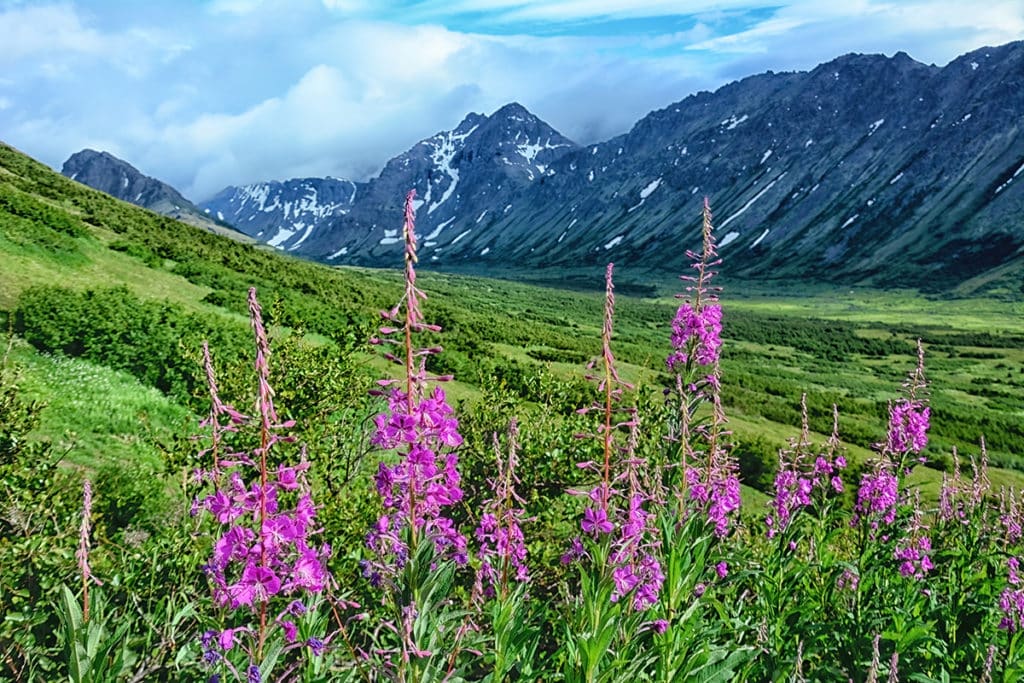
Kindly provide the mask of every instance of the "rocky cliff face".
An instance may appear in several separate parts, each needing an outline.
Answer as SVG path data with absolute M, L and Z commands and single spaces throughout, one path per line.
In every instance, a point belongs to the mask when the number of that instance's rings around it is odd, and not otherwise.
M 168 184 L 144 175 L 128 163 L 108 153 L 86 149 L 72 155 L 63 165 L 61 172 L 65 176 L 122 200 L 210 231 L 237 237 L 237 233 L 222 221 L 215 221 Z

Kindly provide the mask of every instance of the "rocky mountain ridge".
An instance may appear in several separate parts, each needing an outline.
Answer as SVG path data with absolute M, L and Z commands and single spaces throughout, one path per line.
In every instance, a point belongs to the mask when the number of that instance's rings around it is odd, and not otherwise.
M 176 189 L 161 181 L 143 174 L 127 162 L 107 152 L 86 149 L 72 155 L 63 165 L 61 172 L 64 176 L 122 200 L 212 232 L 237 238 L 241 237 L 233 228 L 222 220 L 214 220 L 201 209 L 181 195 Z
M 387 163 L 379 175 L 362 184 L 334 179 L 307 179 L 226 189 L 201 207 L 275 247 L 330 264 L 390 266 L 401 263 L 401 203 L 407 189 L 417 189 L 421 262 L 443 270 L 569 270 L 608 262 L 676 273 L 687 268 L 685 250 L 696 246 L 702 197 L 710 197 L 721 252 L 731 274 L 764 280 L 812 280 L 945 289 L 990 270 L 1024 262 L 1024 41 L 970 52 L 942 68 L 918 63 L 907 55 L 845 55 L 807 72 L 765 73 L 694 95 L 644 116 L 627 134 L 581 148 L 516 102 L 489 115 L 470 114 L 456 127 L 427 138 Z

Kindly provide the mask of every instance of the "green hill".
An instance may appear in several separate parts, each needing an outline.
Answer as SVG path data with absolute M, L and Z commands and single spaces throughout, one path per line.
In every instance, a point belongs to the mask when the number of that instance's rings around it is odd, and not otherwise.
M 366 346 L 380 311 L 400 296 L 397 271 L 323 267 L 267 249 L 237 243 L 138 208 L 74 183 L 4 144 L 0 147 L 0 309 L 10 314 L 21 336 L 41 351 L 63 351 L 91 363 L 128 373 L 145 385 L 158 388 L 171 402 L 201 411 L 203 390 L 197 362 L 198 346 L 205 337 L 224 358 L 241 363 L 247 352 L 245 291 L 255 285 L 273 323 L 283 329 L 301 329 L 312 344 L 343 351 L 378 374 L 387 368 Z M 723 293 L 726 314 L 725 395 L 743 456 L 768 462 L 799 422 L 799 395 L 807 391 L 813 429 L 826 433 L 832 402 L 840 404 L 842 434 L 854 449 L 865 449 L 883 433 L 886 401 L 893 398 L 911 361 L 912 340 L 922 337 L 929 346 L 929 376 L 933 381 L 934 437 L 928 453 L 934 462 L 948 464 L 950 446 L 975 453 L 977 439 L 984 433 L 993 462 L 1023 470 L 1020 394 L 1024 325 L 1019 303 L 927 300 L 912 293 L 819 291 L 812 297 Z M 429 294 L 427 317 L 445 327 L 438 340 L 446 349 L 432 369 L 455 374 L 454 395 L 469 402 L 499 388 L 527 406 L 561 402 L 566 410 L 589 399 L 581 368 L 599 349 L 601 301 L 598 295 L 475 277 L 424 273 L 420 282 Z M 655 393 L 668 378 L 661 374 L 674 301 L 620 296 L 615 345 L 626 376 Z M 37 397 L 59 403 L 60 384 L 35 383 Z M 624 271 L 623 281 L 639 282 L 643 274 Z M 95 452 L 82 454 L 83 463 L 98 457 Z

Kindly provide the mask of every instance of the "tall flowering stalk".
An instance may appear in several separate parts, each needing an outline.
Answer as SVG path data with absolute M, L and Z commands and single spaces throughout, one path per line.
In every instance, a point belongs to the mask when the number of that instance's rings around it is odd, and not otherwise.
M 835 494 L 843 492 L 843 484 L 839 471 L 846 467 L 846 459 L 839 451 L 841 445 L 838 434 L 838 409 L 833 405 L 833 428 L 824 450 L 816 455 L 812 453 L 805 393 L 801 399 L 802 428 L 799 437 L 791 440 L 788 448 L 779 451 L 779 465 L 774 484 L 775 496 L 772 502 L 772 512 L 766 517 L 767 535 L 772 538 L 784 531 L 800 510 L 812 505 L 814 492 L 818 490 L 826 496 L 830 488 Z
M 917 364 L 903 384 L 905 395 L 889 407 L 889 423 L 886 442 L 881 449 L 901 468 L 909 470 L 910 466 L 906 459 L 917 455 L 920 462 L 926 460 L 920 454 L 927 444 L 927 432 L 929 427 L 930 413 L 927 395 L 927 383 L 924 373 L 924 349 L 920 338 L 917 343 Z
M 705 197 L 702 212 L 702 248 L 700 253 L 686 251 L 696 275 L 684 275 L 679 278 L 688 283 L 683 294 L 676 295 L 685 301 L 678 309 L 672 326 L 671 351 L 666 360 L 667 367 L 675 373 L 675 390 L 678 403 L 678 423 L 671 437 L 679 441 L 683 476 L 679 500 L 681 512 L 687 500 L 696 504 L 703 512 L 719 537 L 727 535 L 732 515 L 738 511 L 740 504 L 740 488 L 736 464 L 730 454 L 726 439 L 729 433 L 720 395 L 720 359 L 722 313 L 717 294 L 720 289 L 709 284 L 716 273 L 713 268 L 721 263 L 716 250 L 710 205 Z M 702 402 L 711 402 L 711 423 L 694 427 L 693 420 L 696 411 Z M 703 459 L 694 445 L 698 440 L 703 442 Z
M 296 466 L 280 463 L 274 468 L 270 458 L 274 445 L 293 440 L 282 432 L 294 424 L 280 421 L 273 403 L 274 392 L 269 383 L 269 345 L 255 288 L 249 290 L 250 318 L 256 344 L 255 368 L 258 384 L 255 418 L 245 417 L 219 400 L 208 349 L 204 355 L 212 402 L 211 414 L 205 423 L 211 427 L 213 470 L 197 472 L 197 480 L 215 482 L 215 491 L 196 502 L 195 508 L 207 511 L 224 529 L 214 543 L 212 556 L 204 568 L 210 582 L 214 604 L 236 615 L 231 621 L 243 624 L 205 633 L 202 640 L 205 660 L 213 666 L 222 664 L 240 678 L 241 673 L 227 656 L 237 646 L 249 655 L 244 675 L 250 680 L 260 680 L 270 672 L 261 670 L 269 634 L 279 629 L 287 648 L 306 646 L 315 654 L 323 652 L 324 641 L 315 637 L 300 643 L 296 622 L 308 609 L 302 598 L 320 594 L 331 580 L 324 563 L 330 552 L 330 545 L 312 542 L 318 531 L 315 508 L 305 474 L 309 466 L 304 456 Z M 243 425 L 254 425 L 259 429 L 258 445 L 249 452 L 223 454 L 220 436 Z M 271 604 L 280 598 L 282 604 L 272 617 Z M 218 418 L 226 413 L 231 425 L 222 425 Z M 256 619 L 255 625 L 244 623 L 246 614 Z
M 198 453 L 199 461 L 212 460 L 212 467 L 203 474 L 215 481 L 221 477 L 224 457 L 224 440 L 226 433 L 238 431 L 238 427 L 246 422 L 246 418 L 230 404 L 225 404 L 220 397 L 213 364 L 208 342 L 204 340 L 202 348 L 204 371 L 211 402 L 210 412 L 200 424 L 200 429 L 210 428 L 210 446 Z M 223 417 L 228 420 L 222 423 Z
M 92 501 L 92 487 L 89 479 L 84 479 L 83 484 L 83 503 L 79 536 L 79 545 L 76 553 L 76 557 L 82 582 L 82 616 L 83 622 L 88 622 L 90 613 L 89 584 L 94 581 L 98 584 L 98 580 L 93 577 L 89 561 L 91 529 Z
M 873 471 L 862 476 L 854 512 L 854 523 L 865 518 L 874 530 L 881 524 L 890 525 L 895 520 L 899 501 L 899 478 L 910 473 L 916 455 L 919 462 L 925 460 L 920 454 L 927 443 L 927 432 L 929 425 L 930 409 L 927 404 L 927 383 L 924 373 L 924 352 L 922 342 L 917 340 L 917 364 L 903 384 L 905 395 L 889 406 L 889 423 L 885 442 L 878 444 L 879 456 L 875 462 Z
M 657 602 L 665 578 L 657 552 L 658 544 L 655 516 L 643 508 L 653 496 L 644 490 L 644 461 L 636 456 L 639 424 L 637 408 L 623 404 L 624 392 L 633 388 L 619 376 L 611 346 L 614 329 L 614 264 L 608 264 L 605 274 L 606 284 L 601 356 L 589 364 L 587 379 L 596 382 L 598 397 L 591 405 L 577 410 L 581 414 L 596 413 L 599 417 L 596 433 L 576 435 L 581 438 L 594 438 L 601 444 L 599 461 L 580 462 L 577 467 L 593 473 L 598 482 L 588 490 L 570 490 L 571 494 L 585 496 L 588 501 L 580 525 L 583 535 L 575 539 L 561 561 L 587 560 L 580 563 L 580 596 L 567 618 L 568 626 L 564 675 L 567 681 L 602 681 L 612 652 L 636 647 L 644 628 L 644 613 Z
M 401 356 L 389 351 L 384 355 L 404 368 L 404 390 L 394 385 L 400 381 L 383 379 L 380 384 L 391 389 L 387 394 L 388 409 L 375 417 L 376 429 L 372 441 L 380 449 L 398 451 L 399 461 L 392 465 L 381 461 L 376 478 L 376 487 L 385 509 L 367 538 L 368 544 L 378 557 L 364 565 L 364 573 L 376 584 L 400 571 L 424 538 L 433 544 L 437 553 L 461 565 L 467 562 L 467 543 L 445 511 L 463 499 L 456 449 L 462 442 L 458 423 L 442 389 L 436 385 L 428 397 L 426 390 L 429 380 L 442 381 L 451 377 L 429 377 L 426 368 L 426 358 L 441 351 L 439 347 L 416 348 L 413 342 L 414 333 L 441 331 L 440 327 L 425 322 L 420 303 L 427 297 L 416 285 L 417 246 L 414 208 L 415 190 L 410 190 L 405 199 L 403 232 L 405 244 L 405 291 L 401 300 L 393 309 L 380 313 L 387 324 L 380 329 L 381 336 L 373 339 L 373 343 L 400 346 Z
M 385 624 L 386 630 L 398 637 L 399 648 L 378 647 L 378 655 L 396 654 L 399 659 L 382 663 L 398 681 L 433 676 L 444 667 L 450 674 L 454 669 L 462 641 L 472 627 L 469 621 L 447 609 L 454 567 L 467 564 L 467 541 L 447 512 L 463 499 L 456 450 L 463 442 L 458 423 L 440 385 L 428 392 L 428 384 L 452 379 L 447 376 L 429 376 L 425 365 L 428 357 L 441 351 L 440 347 L 417 347 L 413 340 L 417 333 L 441 331 L 439 326 L 425 322 L 421 305 L 427 295 L 416 286 L 417 243 L 412 189 L 405 198 L 403 230 L 404 242 L 404 294 L 397 305 L 380 313 L 385 322 L 372 342 L 386 347 L 385 357 L 403 368 L 402 378 L 382 380 L 378 383 L 386 389 L 387 409 L 375 417 L 375 432 L 371 442 L 382 450 L 394 452 L 394 458 L 379 464 L 375 482 L 384 510 L 365 539 L 374 556 L 361 562 L 363 574 L 375 586 L 385 588 L 384 600 L 393 610 L 393 619 Z
M 521 525 L 524 520 L 525 512 L 522 507 L 526 502 L 516 493 L 516 485 L 520 483 L 515 471 L 518 464 L 518 425 L 514 417 L 509 426 L 507 455 L 502 454 L 496 433 L 494 437 L 494 447 L 496 458 L 496 477 L 488 479 L 494 496 L 484 502 L 482 514 L 474 535 L 480 544 L 478 555 L 481 564 L 477 574 L 474 592 L 477 598 L 498 596 L 504 598 L 508 596 L 512 582 L 526 583 L 530 580 L 528 567 L 526 563 L 527 551 Z
M 606 270 L 606 288 L 599 374 L 587 375 L 598 384 L 599 400 L 579 413 L 597 412 L 601 418 L 596 435 L 601 443 L 602 462 L 580 462 L 579 468 L 594 471 L 601 476 L 599 484 L 586 493 L 591 505 L 584 510 L 581 528 L 585 534 L 599 541 L 605 536 L 610 539 L 607 567 L 614 583 L 610 598 L 613 603 L 630 594 L 633 608 L 641 612 L 656 602 L 664 578 L 657 555 L 653 551 L 658 545 L 652 534 L 654 530 L 654 516 L 643 508 L 651 496 L 644 488 L 641 469 L 645 464 L 635 453 L 639 423 L 636 407 L 622 405 L 624 391 L 632 389 L 632 385 L 620 379 L 611 345 L 614 328 L 615 299 L 613 278 L 614 264 L 609 263 Z M 570 556 L 581 554 L 582 546 L 577 543 Z M 596 362 L 587 367 L 594 369 Z

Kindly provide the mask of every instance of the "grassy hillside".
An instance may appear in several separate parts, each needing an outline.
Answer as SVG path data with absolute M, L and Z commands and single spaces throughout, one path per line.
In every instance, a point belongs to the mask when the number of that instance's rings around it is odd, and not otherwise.
M 766 436 L 773 446 L 797 424 L 799 395 L 807 391 L 813 427 L 824 433 L 832 402 L 840 403 L 842 433 L 854 446 L 867 447 L 882 434 L 886 400 L 892 399 L 910 362 L 913 339 L 925 339 L 936 419 L 931 459 L 944 464 L 953 445 L 970 454 L 983 433 L 994 462 L 1023 470 L 1020 390 L 1024 383 L 1024 304 L 991 300 L 936 300 L 901 292 L 828 292 L 806 297 L 743 294 L 742 284 L 724 292 L 726 349 L 723 364 L 726 397 L 740 441 Z M 0 272 L 0 310 L 15 311 L 25 291 L 43 284 L 81 291 L 123 285 L 139 300 L 174 306 L 175 316 L 198 317 L 202 325 L 218 327 L 222 338 L 241 333 L 247 287 L 257 286 L 275 324 L 304 329 L 313 339 L 347 348 L 382 372 L 386 368 L 364 353 L 379 311 L 398 299 L 398 272 L 361 269 L 330 269 L 259 248 L 232 242 L 118 201 L 68 180 L 10 148 L 0 145 L 0 250 L 5 266 Z M 529 403 L 543 399 L 545 382 L 570 381 L 577 398 L 587 391 L 579 380 L 583 364 L 599 350 L 601 303 L 599 295 L 468 276 L 424 273 L 420 281 L 429 293 L 428 316 L 446 329 L 439 338 L 446 348 L 435 368 L 456 374 L 455 396 L 473 400 L 487 382 L 498 381 Z M 628 378 L 656 388 L 668 380 L 662 374 L 669 325 L 675 304 L 671 298 L 638 299 L 620 295 L 616 333 L 617 354 Z M 618 278 L 633 282 L 644 275 L 623 270 Z M 50 397 L 59 405 L 60 386 L 53 385 Z M 105 353 L 93 352 L 92 361 L 102 366 Z M 194 360 L 196 349 L 181 351 Z M 37 395 L 47 397 L 40 381 Z M 50 315 L 43 309 L 32 320 Z
M 525 638 L 522 680 L 551 680 L 579 657 L 563 643 L 593 643 L 599 660 L 611 651 L 624 671 L 682 647 L 677 672 L 650 680 L 689 680 L 704 664 L 724 666 L 716 680 L 770 680 L 805 663 L 824 680 L 853 680 L 870 666 L 873 634 L 909 668 L 949 681 L 950 670 L 980 678 L 990 643 L 1004 643 L 998 600 L 1014 519 L 981 493 L 1024 487 L 1024 312 L 1017 301 L 928 299 L 911 292 L 821 291 L 799 295 L 760 290 L 723 279 L 722 399 L 743 484 L 741 523 L 724 533 L 705 523 L 695 486 L 655 512 L 669 597 L 646 613 L 607 599 L 615 582 L 607 576 L 594 583 L 561 558 L 580 532 L 584 501 L 566 490 L 593 490 L 598 477 L 577 463 L 605 458 L 600 441 L 577 436 L 598 431 L 594 414 L 580 414 L 597 396 L 585 363 L 600 352 L 604 298 L 594 290 L 604 273 L 575 273 L 565 288 L 423 271 L 416 282 L 427 294 L 424 316 L 444 329 L 416 341 L 445 348 L 428 359 L 428 372 L 456 376 L 446 387 L 458 420 L 459 499 L 450 507 L 452 528 L 471 530 L 494 505 L 496 436 L 519 419 L 518 478 L 534 601 L 517 594 L 479 620 L 484 640 L 499 632 Z M 403 290 L 399 271 L 325 267 L 222 238 L 120 202 L 66 179 L 0 144 L 0 316 L 11 334 L 0 364 L 0 487 L 6 494 L 0 525 L 0 680 L 67 680 L 72 656 L 91 657 L 92 680 L 210 680 L 210 633 L 246 639 L 248 612 L 213 605 L 209 572 L 215 525 L 213 486 L 222 486 L 238 505 L 254 506 L 242 472 L 278 482 L 285 506 L 305 491 L 283 474 L 307 469 L 317 531 L 290 517 L 285 530 L 302 528 L 333 546 L 321 557 L 337 582 L 324 602 L 284 610 L 301 622 L 301 651 L 322 649 L 325 624 L 338 628 L 353 599 L 368 611 L 349 619 L 356 646 L 383 660 L 399 650 L 378 643 L 407 612 L 386 613 L 366 533 L 380 523 L 382 469 L 406 456 L 371 444 L 384 400 L 373 392 L 381 378 L 401 375 L 368 342 Z M 675 414 L 665 400 L 670 327 L 678 302 L 644 272 L 621 270 L 612 347 L 640 419 L 630 463 L 648 462 L 644 486 L 681 487 L 678 444 L 665 439 Z M 876 512 L 854 511 L 854 499 L 875 443 L 886 435 L 888 407 L 916 361 L 916 340 L 924 340 L 932 424 L 925 459 L 903 482 L 921 491 L 935 544 L 933 590 L 921 590 L 896 563 L 923 537 L 912 495 L 901 499 L 898 525 L 910 535 L 875 535 Z M 836 403 L 847 468 L 822 449 L 841 472 L 777 539 L 765 530 L 780 452 L 799 432 L 804 393 L 811 441 L 824 444 Z M 249 287 L 256 287 L 270 336 L 268 381 L 291 441 L 276 442 L 266 468 L 249 467 L 276 427 L 255 419 L 210 439 L 210 399 L 201 348 L 208 341 L 220 399 L 251 415 L 267 402 L 255 380 Z M 481 680 L 494 661 L 469 655 L 497 645 L 449 643 L 474 588 L 463 569 L 440 589 L 449 597 L 417 616 L 416 632 L 445 642 L 416 650 L 415 667 L 444 655 L 446 668 L 464 659 L 465 680 Z M 94 621 L 77 616 L 77 591 L 62 589 L 74 575 L 85 477 L 95 490 L 91 563 L 104 585 L 93 588 Z M 943 474 L 953 469 L 952 450 L 977 457 L 982 434 L 988 443 L 990 482 L 957 480 L 961 516 L 935 514 Z M 331 681 L 363 664 L 339 642 L 328 647 L 330 663 L 281 674 L 281 680 Z M 404 576 L 433 582 L 432 543 L 421 543 Z M 601 632 L 586 615 L 604 615 L 622 642 L 610 649 L 589 635 Z M 218 641 L 231 671 L 266 661 Z M 208 471 L 228 453 L 241 462 L 227 478 Z M 584 539 L 591 557 L 611 557 L 595 532 Z M 244 516 L 264 534 L 268 507 Z M 686 442 L 715 453 L 714 437 L 698 435 Z M 698 395 L 696 421 L 705 423 L 711 407 Z M 281 655 L 295 667 L 302 658 L 291 645 Z M 675 644 L 658 645 L 658 622 Z

